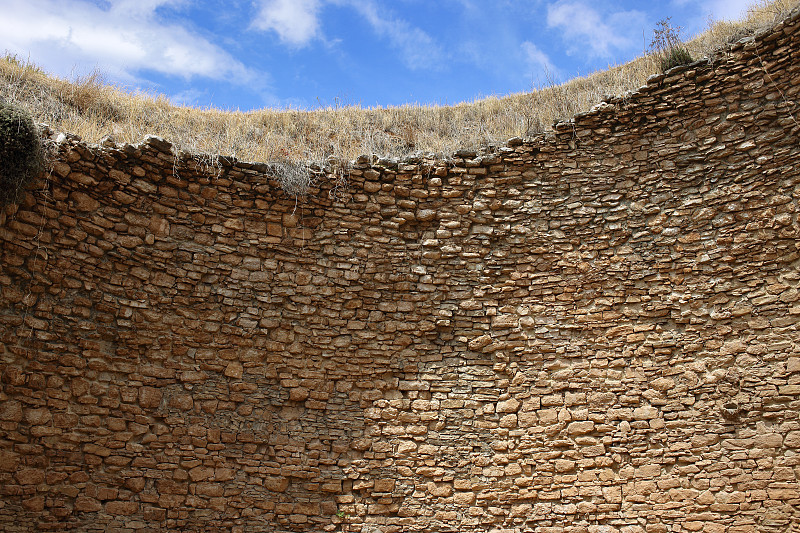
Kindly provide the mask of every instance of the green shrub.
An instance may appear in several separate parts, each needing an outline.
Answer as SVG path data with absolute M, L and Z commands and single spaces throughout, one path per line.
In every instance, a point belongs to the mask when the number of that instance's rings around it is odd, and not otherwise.
M 687 49 L 683 47 L 677 47 L 670 50 L 665 56 L 661 58 L 661 67 L 662 71 L 666 71 L 673 67 L 690 63 L 694 60 Z
M 656 55 L 659 61 L 662 72 L 666 71 L 673 67 L 690 63 L 694 60 L 687 49 L 683 44 L 680 38 L 681 27 L 672 27 L 669 17 L 658 22 L 653 32 L 653 38 L 650 44 L 650 51 Z
M 22 189 L 32 180 L 43 171 L 45 167 L 43 146 L 38 131 L 29 114 L 19 107 L 0 101 L 0 206 L 18 202 Z

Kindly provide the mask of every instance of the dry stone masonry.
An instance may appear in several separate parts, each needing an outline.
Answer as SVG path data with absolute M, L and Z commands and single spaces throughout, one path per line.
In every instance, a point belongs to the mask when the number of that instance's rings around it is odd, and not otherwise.
M 7 531 L 186 531 L 293 532 L 534 531 L 539 533 L 800 532 L 800 249 L 800 13 L 770 31 L 735 45 L 728 55 L 654 76 L 639 92 L 610 100 L 545 135 L 480 154 L 463 151 L 449 162 L 358 160 L 344 190 L 323 172 L 308 197 L 296 199 L 283 193 L 266 165 L 176 155 L 168 143 L 153 136 L 140 146 L 90 146 L 71 138 L 61 142 L 54 170 L 0 217 L 0 529 Z

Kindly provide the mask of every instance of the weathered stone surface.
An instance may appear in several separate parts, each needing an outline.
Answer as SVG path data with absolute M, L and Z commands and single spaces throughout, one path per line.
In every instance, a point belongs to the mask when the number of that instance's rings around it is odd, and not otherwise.
M 139 504 L 134 501 L 112 501 L 105 504 L 105 511 L 111 515 L 118 515 L 129 516 L 135 514 L 139 508 Z
M 320 174 L 310 195 L 297 201 L 276 188 L 262 166 L 225 159 L 221 173 L 172 152 L 169 143 L 154 138 L 139 147 L 93 147 L 66 139 L 45 187 L 0 218 L 0 530 L 476 532 L 495 531 L 660 533 L 696 531 L 783 532 L 800 522 L 797 451 L 800 447 L 800 275 L 800 192 L 799 85 L 800 21 L 797 17 L 726 56 L 651 79 L 640 92 L 607 101 L 547 135 L 513 142 L 486 156 L 463 150 L 448 164 L 364 160 L 352 171 L 347 189 L 330 194 L 336 176 Z
M 75 499 L 74 506 L 74 510 L 81 512 L 94 512 L 102 510 L 102 505 L 99 501 L 94 498 L 83 496 L 79 496 Z
M 155 408 L 160 405 L 163 394 L 159 389 L 152 387 L 141 387 L 138 391 L 139 404 L 145 408 Z
M 520 408 L 521 402 L 514 398 L 510 398 L 510 399 L 498 402 L 496 410 L 499 413 L 515 413 Z
M 17 401 L 5 401 L 0 404 L 0 420 L 11 422 L 18 422 L 22 420 L 23 415 L 22 404 Z

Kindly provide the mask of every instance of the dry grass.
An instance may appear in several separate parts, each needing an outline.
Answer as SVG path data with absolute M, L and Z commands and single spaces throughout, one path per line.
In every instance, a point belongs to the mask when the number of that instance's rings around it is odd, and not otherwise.
M 307 111 L 293 110 L 261 110 L 249 112 L 235 112 L 174 106 L 165 97 L 129 93 L 118 87 L 106 84 L 100 75 L 68 81 L 50 76 L 33 65 L 9 56 L 0 60 L 0 98 L 26 108 L 37 121 L 47 123 L 54 129 L 75 134 L 90 142 L 98 142 L 109 134 L 118 142 L 138 143 L 146 134 L 157 134 L 189 152 L 226 155 L 253 161 L 322 162 L 332 157 L 347 162 L 363 154 L 399 157 L 417 153 L 431 153 L 445 157 L 460 149 L 474 149 L 504 141 L 513 136 L 528 136 L 550 129 L 554 122 L 587 110 L 607 96 L 637 89 L 645 83 L 648 76 L 659 72 L 659 61 L 651 53 L 626 64 L 558 85 L 552 83 L 531 92 L 483 99 L 451 106 L 409 105 L 377 109 L 346 106 Z M 734 22 L 719 22 L 684 45 L 695 58 L 711 55 L 712 51 L 781 19 L 800 3 L 796 0 L 761 0 L 751 7 L 745 20 Z

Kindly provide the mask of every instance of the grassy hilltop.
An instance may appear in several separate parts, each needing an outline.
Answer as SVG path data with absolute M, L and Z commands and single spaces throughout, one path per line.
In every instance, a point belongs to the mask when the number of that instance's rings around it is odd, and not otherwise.
M 472 149 L 503 141 L 514 136 L 527 136 L 549 130 L 553 123 L 589 109 L 606 95 L 622 94 L 643 85 L 649 75 L 661 73 L 663 54 L 653 52 L 625 64 L 557 85 L 553 83 L 529 92 L 500 97 L 491 97 L 451 106 L 408 105 L 385 108 L 363 108 L 359 106 L 339 106 L 309 111 L 267 109 L 248 112 L 236 112 L 175 106 L 164 96 L 128 93 L 124 88 L 105 84 L 100 74 L 70 81 L 51 76 L 32 64 L 10 56 L 0 59 L 0 99 L 27 109 L 38 122 L 48 123 L 54 129 L 78 135 L 87 141 L 95 143 L 110 135 L 114 141 L 136 143 L 149 133 L 159 135 L 190 152 L 226 155 L 256 161 L 320 162 L 330 157 L 349 161 L 362 154 L 400 157 L 415 153 L 432 153 L 446 156 L 459 149 Z M 800 2 L 796 0 L 759 0 L 742 21 L 713 23 L 705 32 L 680 46 L 694 59 L 705 57 L 729 43 L 780 20 Z

